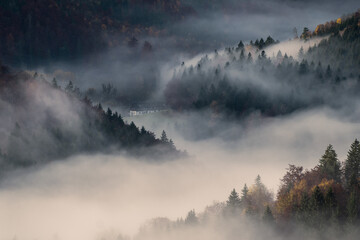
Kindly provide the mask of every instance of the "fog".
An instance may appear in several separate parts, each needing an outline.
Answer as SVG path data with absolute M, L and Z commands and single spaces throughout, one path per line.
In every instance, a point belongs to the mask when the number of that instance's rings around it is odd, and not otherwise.
M 0 180 L 0 240 L 36 239 L 41 240 L 82 240 L 115 239 L 120 236 L 136 239 L 216 239 L 220 240 L 231 239 L 246 231 L 244 239 L 278 238 L 276 233 L 262 225 L 263 234 L 257 234 L 257 229 L 251 221 L 243 219 L 241 223 L 229 223 L 226 228 L 212 223 L 203 228 L 176 230 L 169 235 L 157 233 L 141 236 L 141 227 L 156 216 L 173 220 L 186 217 L 187 212 L 192 209 L 201 212 L 214 202 L 224 202 L 233 188 L 239 191 L 245 183 L 251 186 L 258 173 L 267 187 L 276 195 L 280 182 L 289 164 L 301 165 L 308 169 L 315 167 L 328 144 L 333 145 L 341 162 L 345 159 L 350 145 L 360 134 L 358 102 L 350 96 L 338 98 L 337 108 L 315 105 L 283 116 L 263 117 L 256 110 L 242 120 L 222 119 L 216 125 L 210 109 L 198 111 L 170 111 L 148 115 L 123 118 L 128 122 L 134 121 L 138 127 L 144 126 L 159 137 L 164 129 L 178 148 L 188 151 L 188 158 L 157 162 L 144 157 L 138 158 L 117 152 L 82 154 L 24 169 L 20 168 L 4 174 Z M 101 89 L 101 84 L 113 84 L 119 95 L 119 102 L 105 102 L 104 107 L 110 106 L 115 110 L 141 102 L 164 102 L 164 91 L 169 81 L 185 67 L 194 66 L 207 54 L 210 59 L 214 57 L 214 50 L 219 49 L 219 54 L 224 54 L 223 47 L 236 46 L 240 39 L 247 43 L 258 38 L 265 38 L 269 35 L 282 42 L 265 49 L 269 58 L 280 51 L 296 58 L 301 46 L 306 51 L 309 47 L 319 43 L 323 38 L 317 38 L 310 41 L 293 40 L 293 28 L 297 27 L 299 35 L 304 26 L 314 29 L 316 25 L 336 18 L 354 10 L 354 1 L 347 1 L 340 6 L 334 1 L 324 7 L 311 4 L 299 5 L 266 4 L 263 9 L 239 13 L 207 10 L 172 26 L 169 35 L 156 38 L 139 36 L 139 46 L 132 48 L 124 45 L 96 54 L 91 54 L 85 58 L 74 62 L 54 62 L 33 70 L 41 74 L 49 82 L 55 77 L 63 88 L 70 79 L 84 93 L 90 88 Z M 74 105 L 65 95 L 49 88 L 41 88 L 36 84 L 25 93 L 34 101 L 14 108 L 11 102 L 0 101 L 1 136 L 9 136 L 14 127 L 14 118 L 26 122 L 30 132 L 42 133 L 41 129 L 54 115 L 58 117 L 57 121 L 69 131 L 82 137 L 80 117 L 81 106 Z M 285 88 L 270 81 L 265 82 L 254 73 L 237 71 L 230 68 L 229 76 L 246 78 L 246 74 L 269 93 L 281 94 Z M 27 141 L 32 143 L 31 138 L 51 143 L 50 137 L 32 134 Z M 311 90 L 326 98 L 332 98 L 329 89 Z M 152 51 L 147 52 L 142 48 L 146 40 L 152 44 Z M 227 60 L 221 59 L 210 66 L 224 65 Z M 4 146 L 5 140 L 1 139 L 0 144 Z
M 224 141 L 218 138 L 197 142 L 187 141 L 174 129 L 173 120 L 161 117 L 163 121 L 155 119 L 134 119 L 137 123 L 141 123 L 157 132 L 161 129 L 166 129 L 179 147 L 187 149 L 191 157 L 162 163 L 156 163 L 124 157 L 120 155 L 81 155 L 30 170 L 19 170 L 2 180 L 0 194 L 0 223 L 1 227 L 0 239 L 80 239 L 95 239 L 105 233 L 112 232 L 129 236 L 136 234 L 140 226 L 148 220 L 158 216 L 175 220 L 179 217 L 184 217 L 191 208 L 199 212 L 214 201 L 225 201 L 232 188 L 240 190 L 245 183 L 252 184 L 258 173 L 268 187 L 276 193 L 279 182 L 288 164 L 302 165 L 308 169 L 316 165 L 327 144 L 333 144 L 341 160 L 345 158 L 347 149 L 354 138 L 360 136 L 360 125 L 329 109 L 316 109 L 308 111 L 296 113 L 288 117 L 272 119 L 258 126 L 251 127 L 242 132 L 242 137 L 237 141 Z M 237 126 L 229 124 L 228 131 L 236 130 Z
M 342 15 L 353 11 L 357 1 L 348 0 L 339 5 L 337 1 L 330 1 L 325 4 L 308 2 L 301 3 L 274 1 L 255 1 L 251 3 L 244 1 L 237 2 L 229 1 L 214 4 L 219 4 L 219 8 L 211 9 L 203 8 L 202 3 L 198 6 L 195 2 L 188 1 L 190 5 L 198 9 L 198 14 L 185 18 L 179 22 L 166 27 L 167 31 L 157 37 L 137 36 L 138 44 L 130 49 L 128 45 L 129 38 L 125 39 L 115 36 L 111 36 L 123 43 L 118 46 L 95 54 L 89 54 L 85 57 L 71 62 L 50 62 L 34 70 L 44 72 L 49 75 L 49 79 L 56 77 L 63 87 L 70 80 L 84 92 L 89 88 L 94 88 L 101 91 L 101 85 L 109 83 L 116 87 L 120 99 L 128 104 L 137 103 L 147 101 L 153 102 L 162 101 L 162 89 L 169 80 L 169 75 L 164 73 L 164 68 L 173 67 L 197 55 L 235 45 L 241 40 L 247 43 L 270 35 L 276 40 L 283 42 L 286 49 L 292 55 L 296 55 L 298 47 L 292 49 L 291 42 L 286 42 L 294 37 L 293 29 L 296 27 L 299 36 L 305 26 L 314 31 L 317 24 L 336 19 Z M 143 50 L 146 41 L 151 44 L 152 50 L 148 52 Z M 253 7 L 247 8 L 247 4 Z

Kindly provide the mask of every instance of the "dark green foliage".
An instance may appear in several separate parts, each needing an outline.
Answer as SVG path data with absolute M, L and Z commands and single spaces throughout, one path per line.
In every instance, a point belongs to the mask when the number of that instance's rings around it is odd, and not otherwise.
M 313 227 L 318 228 L 322 228 L 324 223 L 324 216 L 325 200 L 324 196 L 319 187 L 317 185 L 312 193 L 310 200 L 310 209 L 311 214 L 310 217 L 309 222 Z
M 324 154 L 319 161 L 319 168 L 320 172 L 324 175 L 324 177 L 328 179 L 332 179 L 338 182 L 340 182 L 341 178 L 341 171 L 340 169 L 341 165 L 337 157 L 337 155 L 332 145 L 329 145 L 326 150 Z
M 360 176 L 360 144 L 359 142 L 356 138 L 355 140 L 351 145 L 349 152 L 348 150 L 347 158 L 345 162 L 344 171 L 344 176 L 347 187 L 350 190 L 358 186 L 358 179 Z
M 338 217 L 338 206 L 335 194 L 332 187 L 330 187 L 326 193 L 325 198 L 325 217 L 328 219 L 335 219 L 335 221 Z
M 359 212 L 360 208 L 359 207 L 360 202 L 359 199 L 359 195 L 357 191 L 353 190 L 350 194 L 347 205 L 348 221 L 353 224 L 356 224 L 359 220 L 360 215 Z
M 265 41 L 262 39 L 249 42 L 253 47 L 250 51 L 239 43 L 238 49 L 241 54 L 235 54 L 232 47 L 226 48 L 226 54 L 222 55 L 218 53 L 214 59 L 204 58 L 196 65 L 184 68 L 184 72 L 180 73 L 171 80 L 166 88 L 165 93 L 167 104 L 173 109 L 182 111 L 192 109 L 209 109 L 218 116 L 225 117 L 246 118 L 254 112 L 266 117 L 288 114 L 300 109 L 322 105 L 333 107 L 337 107 L 340 99 L 351 97 L 358 97 L 357 91 L 360 87 L 360 81 L 355 81 L 355 76 L 359 76 L 360 64 L 349 60 L 359 57 L 360 45 L 354 42 L 349 43 L 346 39 L 338 37 L 338 44 L 332 44 L 334 36 L 328 40 L 324 41 L 317 46 L 312 47 L 306 54 L 302 48 L 299 53 L 299 62 L 285 54 L 278 52 L 277 56 L 268 56 L 263 48 L 276 42 L 270 37 Z M 264 91 L 264 88 L 256 84 L 260 80 L 266 85 L 281 86 L 281 94 L 277 91 L 272 92 Z M 353 50 L 339 53 L 339 60 L 328 56 L 336 51 L 344 45 L 348 45 Z M 219 58 L 223 58 L 224 66 L 212 67 Z M 355 54 L 347 59 L 343 58 L 343 54 Z M 252 55 L 255 51 L 257 55 L 255 60 Z M 353 26 L 351 31 L 356 31 L 357 27 Z M 343 66 L 349 62 L 353 62 L 347 67 Z M 233 72 L 238 72 L 235 78 Z M 330 96 L 337 96 L 336 98 Z
M 241 201 L 238 194 L 235 189 L 233 189 L 226 203 L 227 204 L 227 208 L 232 212 L 234 212 L 239 209 L 241 205 Z
M 9 129 L 9 137 L 4 140 L 6 144 L 0 148 L 7 154 L 0 154 L 0 169 L 15 169 L 19 167 L 27 167 L 69 157 L 75 154 L 100 152 L 105 153 L 110 153 L 114 151 L 125 151 L 129 154 L 154 159 L 163 159 L 166 155 L 170 158 L 178 157 L 182 155 L 176 148 L 173 142 L 168 140 L 164 141 L 156 138 L 154 133 L 147 131 L 144 127 L 140 131 L 133 121 L 129 124 L 125 123 L 121 115 L 108 108 L 105 112 L 100 104 L 93 106 L 90 99 L 86 97 L 82 98 L 79 90 L 70 81 L 64 91 L 59 88 L 55 79 L 52 84 L 29 77 L 23 77 L 15 75 L 0 75 L 0 101 L 7 103 L 17 109 L 19 105 L 26 110 L 26 118 L 19 118 Z M 33 94 L 28 94 L 29 86 L 34 90 L 42 89 L 41 95 L 48 98 L 55 96 L 60 100 L 56 104 L 48 105 L 34 100 Z M 39 114 L 30 111 L 37 108 L 42 109 L 46 112 L 45 117 L 37 118 Z M 67 119 L 70 119 L 68 124 L 61 114 L 66 114 Z M 2 82 L 5 78 L 9 82 Z
M 327 40 L 324 40 L 317 46 L 311 49 L 307 54 L 306 58 L 311 59 L 317 62 L 319 61 L 323 61 L 325 66 L 330 65 L 332 69 L 336 69 L 340 68 L 342 70 L 353 74 L 354 75 L 358 75 L 360 70 L 360 27 L 358 23 L 360 19 L 360 14 L 358 12 L 342 19 L 342 24 L 334 24 L 329 27 L 323 32 L 318 35 L 325 35 L 332 34 Z M 332 76 L 331 71 L 327 71 L 327 76 L 328 78 Z
M 265 211 L 263 215 L 263 221 L 267 223 L 274 223 L 275 220 L 271 210 L 269 206 L 267 204 Z
M 147 28 L 164 29 L 165 23 L 178 21 L 182 17 L 195 12 L 192 8 L 184 5 L 180 2 L 175 0 L 160 0 L 156 1 L 148 0 L 76 0 L 54 0 L 48 1 L 26 0 L 13 0 L 9 1 L 1 1 L 0 6 L 0 53 L 1 58 L 12 64 L 20 65 L 24 63 L 31 67 L 46 63 L 47 60 L 62 59 L 71 60 L 89 53 L 105 49 L 109 46 L 110 36 L 116 35 L 122 38 L 130 37 L 134 34 L 140 32 L 147 33 Z
M 277 43 L 271 36 L 268 36 L 265 42 L 263 38 L 259 39 L 261 40 L 256 39 L 255 43 L 250 42 L 250 45 L 256 46 L 259 50 L 263 50 L 262 49 L 274 44 Z
M 238 45 L 236 50 L 239 51 L 239 50 L 243 50 L 245 46 L 243 42 L 241 40 Z

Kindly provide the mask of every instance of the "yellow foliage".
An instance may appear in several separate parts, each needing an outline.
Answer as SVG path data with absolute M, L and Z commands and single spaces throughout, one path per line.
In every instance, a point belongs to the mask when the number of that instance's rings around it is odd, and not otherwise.
M 318 34 L 319 29 L 319 25 L 318 25 L 315 30 L 314 32 L 316 33 L 314 34 Z
M 336 21 L 337 24 L 341 24 L 342 23 L 342 19 L 340 18 L 339 17 Z
M 322 192 L 327 192 L 330 187 L 334 186 L 334 182 L 335 183 L 333 179 L 329 180 L 328 181 L 325 177 L 324 179 L 322 179 L 321 183 L 318 185 Z M 313 186 L 311 190 L 313 192 L 315 190 L 316 186 Z
M 319 26 L 318 24 L 314 32 L 316 34 L 318 34 L 320 32 L 324 31 L 325 26 L 323 24 L 319 24 Z
M 277 199 L 276 206 L 277 214 L 284 218 L 289 218 L 292 211 L 292 209 L 293 205 L 298 204 L 300 204 L 302 195 L 305 192 L 307 192 L 307 183 L 305 179 L 304 179 L 299 182 L 295 183 L 294 187 L 287 193 L 280 196 L 278 196 L 278 201 Z
M 290 213 L 291 213 L 291 209 L 292 203 L 290 194 L 285 194 L 278 198 L 276 202 L 276 213 L 282 217 L 286 218 L 289 217 Z

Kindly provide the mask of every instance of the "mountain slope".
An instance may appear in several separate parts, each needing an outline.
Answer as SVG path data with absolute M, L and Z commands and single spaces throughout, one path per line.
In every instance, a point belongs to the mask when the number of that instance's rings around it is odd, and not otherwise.
M 134 123 L 126 124 L 118 113 L 114 113 L 109 109 L 105 112 L 100 105 L 93 106 L 87 98 L 80 100 L 75 89 L 69 89 L 65 92 L 56 86 L 52 86 L 40 76 L 31 76 L 25 72 L 13 72 L 2 65 L 0 76 L 0 118 L 1 122 L 0 133 L 0 172 L 9 169 L 36 165 L 82 153 L 94 153 L 98 152 L 109 153 L 123 151 L 131 155 L 153 159 L 157 159 L 178 157 L 182 155 L 168 138 L 157 139 L 153 133 L 143 129 L 139 130 Z

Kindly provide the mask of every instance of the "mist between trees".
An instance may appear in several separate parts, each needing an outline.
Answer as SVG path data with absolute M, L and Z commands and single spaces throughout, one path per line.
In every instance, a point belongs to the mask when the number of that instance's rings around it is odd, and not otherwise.
M 226 202 L 216 202 L 206 207 L 203 212 L 198 213 L 194 210 L 190 210 L 184 219 L 182 217 L 173 222 L 167 218 L 154 218 L 143 225 L 133 239 L 201 239 L 205 238 L 214 239 L 289 239 L 339 239 L 356 239 L 359 232 L 358 226 L 360 219 L 360 174 L 359 170 L 360 164 L 360 142 L 356 139 L 351 145 L 346 158 L 344 162 L 340 162 L 332 145 L 328 146 L 315 167 L 309 170 L 304 170 L 302 166 L 289 165 L 285 174 L 281 180 L 281 184 L 275 200 L 272 193 L 264 184 L 259 174 L 249 188 L 246 183 L 239 193 L 233 188 Z M 116 232 L 101 233 L 99 239 L 131 239 Z

